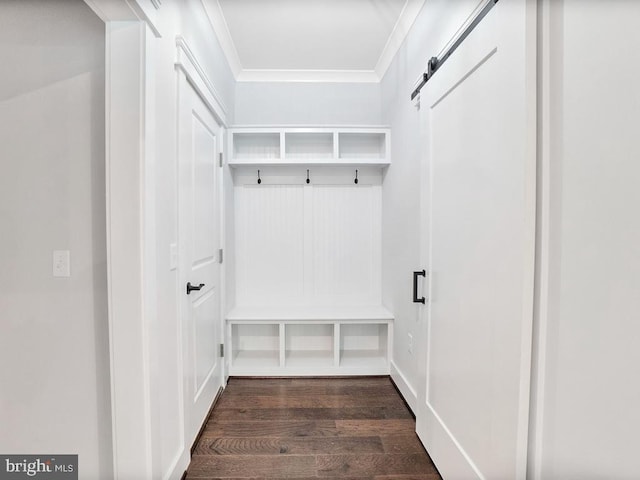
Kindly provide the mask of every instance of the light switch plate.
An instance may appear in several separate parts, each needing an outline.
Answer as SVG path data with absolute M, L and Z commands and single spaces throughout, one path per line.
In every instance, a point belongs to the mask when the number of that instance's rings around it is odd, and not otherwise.
M 57 250 L 53 252 L 53 277 L 70 277 L 70 250 Z

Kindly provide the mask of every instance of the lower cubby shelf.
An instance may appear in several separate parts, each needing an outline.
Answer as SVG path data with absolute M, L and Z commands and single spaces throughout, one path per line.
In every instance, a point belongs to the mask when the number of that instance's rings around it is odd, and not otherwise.
M 330 367 L 334 365 L 334 325 L 319 323 L 307 324 L 285 323 L 285 367 L 296 368 Z
M 256 323 L 252 324 L 230 324 L 232 344 L 231 342 L 231 363 L 241 368 L 257 365 L 269 368 L 276 368 L 280 366 L 280 358 L 279 351 L 280 345 L 278 324 Z
M 389 339 L 388 324 L 344 323 L 340 325 L 340 365 L 345 367 L 386 366 L 388 363 Z
M 392 340 L 393 317 L 384 307 L 342 308 L 276 309 L 272 307 L 268 309 L 251 308 L 235 309 L 227 316 L 228 332 L 227 344 L 230 348 L 231 357 L 229 374 L 235 376 L 320 376 L 343 375 L 383 375 L 389 373 L 389 362 Z

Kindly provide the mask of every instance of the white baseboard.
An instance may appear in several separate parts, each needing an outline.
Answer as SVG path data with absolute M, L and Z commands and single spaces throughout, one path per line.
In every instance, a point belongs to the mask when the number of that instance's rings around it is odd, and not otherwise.
M 163 480 L 179 480 L 187 469 L 190 463 L 191 458 L 189 450 L 187 448 L 183 448 L 182 450 L 176 457 L 167 471 L 163 476 Z
M 392 360 L 390 363 L 390 375 L 405 401 L 415 416 L 417 409 L 417 393 L 400 370 Z

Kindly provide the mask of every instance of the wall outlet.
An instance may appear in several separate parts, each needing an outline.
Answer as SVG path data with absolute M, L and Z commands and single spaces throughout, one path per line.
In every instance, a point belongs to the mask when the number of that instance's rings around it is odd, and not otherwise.
M 58 250 L 53 252 L 53 277 L 70 277 L 70 250 Z
M 409 333 L 408 336 L 408 352 L 411 354 L 413 354 L 413 337 L 411 333 Z

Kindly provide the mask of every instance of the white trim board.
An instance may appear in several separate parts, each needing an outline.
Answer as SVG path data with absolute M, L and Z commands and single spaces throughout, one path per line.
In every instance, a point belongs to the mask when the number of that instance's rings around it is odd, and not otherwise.
M 391 378 L 395 384 L 404 400 L 410 408 L 413 414 L 415 415 L 417 408 L 417 393 L 408 381 L 406 377 L 398 367 L 393 360 L 390 360 L 390 374 Z
M 336 130 L 348 130 L 351 132 L 356 132 L 359 130 L 364 130 L 367 132 L 374 130 L 378 130 L 384 132 L 389 130 L 392 126 L 385 124 L 381 125 L 377 124 L 373 125 L 332 124 L 329 128 L 325 125 L 303 124 L 271 124 L 267 125 L 261 124 L 234 124 L 227 127 L 231 130 L 236 130 L 251 131 L 252 129 L 258 132 L 278 132 L 283 129 L 290 129 L 299 132 L 306 130 L 310 133 L 321 131 L 332 132 Z
M 105 22 L 122 21 L 136 21 L 141 20 L 145 22 L 151 30 L 156 38 L 161 37 L 161 33 L 158 27 L 157 10 L 160 9 L 161 0 L 84 0 L 86 4 L 90 7 L 99 18 Z
M 100 0 L 84 0 L 85 2 L 99 18 L 105 22 L 116 21 L 136 21 L 140 19 L 134 11 L 130 4 L 129 4 L 123 0 L 118 1 Z
M 175 64 L 176 68 L 182 71 L 195 89 L 211 110 L 223 127 L 227 126 L 226 115 L 227 117 L 227 107 L 218 91 L 201 66 L 186 40 L 181 35 L 176 38 L 177 55 Z
M 283 321 L 290 320 L 315 320 L 330 321 L 366 320 L 370 321 L 375 320 L 393 321 L 393 314 L 385 308 L 381 306 L 373 306 L 351 307 L 347 306 L 339 307 L 319 307 L 235 307 L 227 316 L 227 320 L 232 321 L 255 321 L 262 320 L 266 321 L 279 320 Z
M 149 478 L 152 473 L 150 390 L 150 373 L 148 315 L 152 313 L 148 308 L 149 292 L 145 290 L 145 258 L 149 225 L 146 221 L 145 196 L 146 125 L 144 66 L 146 62 L 146 30 L 143 22 L 107 22 L 106 37 L 106 149 L 107 255 L 110 352 L 114 478 L 121 479 L 134 477 Z
M 203 6 L 213 30 L 218 40 L 233 74 L 236 79 L 243 69 L 241 62 L 220 5 L 218 0 L 200 0 Z
M 407 1 L 381 54 L 375 67 L 375 72 L 379 81 L 383 78 L 397 53 L 414 23 L 426 0 L 407 0 Z
M 315 82 L 330 83 L 378 83 L 381 77 L 373 70 L 289 70 L 267 69 L 243 69 L 236 75 L 236 81 L 241 82 L 302 82 L 311 83 Z

